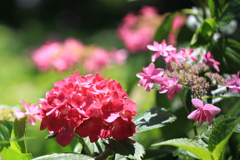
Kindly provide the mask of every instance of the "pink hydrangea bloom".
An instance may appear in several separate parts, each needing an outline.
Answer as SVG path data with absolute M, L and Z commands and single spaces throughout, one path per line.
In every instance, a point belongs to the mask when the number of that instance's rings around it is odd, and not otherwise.
M 193 119 L 196 123 L 197 120 L 200 126 L 201 124 L 202 126 L 203 122 L 209 121 L 207 122 L 212 123 L 213 117 L 213 115 L 215 115 L 219 113 L 220 113 L 221 109 L 211 104 L 207 104 L 203 105 L 203 102 L 199 99 L 194 98 L 193 100 L 192 98 L 192 103 L 194 107 L 198 108 L 198 109 L 193 111 L 189 114 L 187 118 L 189 119 Z
M 229 88 L 229 92 L 237 93 L 240 94 L 240 72 L 239 70 L 237 74 L 233 74 L 231 79 L 227 79 L 226 82 L 228 84 L 225 86 Z
M 178 77 L 174 76 L 176 77 L 174 77 L 171 79 L 166 79 L 163 81 L 159 82 L 160 85 L 161 83 L 161 89 L 160 87 L 159 93 L 161 93 L 162 94 L 167 92 L 167 96 L 169 100 L 172 100 L 174 98 L 175 92 L 180 92 L 184 89 L 183 88 L 180 84 L 176 84 L 178 83 Z
M 143 15 L 147 17 L 153 17 L 158 15 L 158 11 L 155 7 L 147 6 L 143 6 L 141 10 L 139 11 L 141 15 Z
M 15 115 L 18 119 L 22 118 L 26 116 L 28 116 L 29 123 L 33 125 L 35 125 L 37 119 L 38 120 L 40 121 L 43 118 L 40 115 L 40 110 L 38 106 L 39 105 L 33 104 L 28 104 L 24 101 L 22 100 L 20 101 L 24 107 L 26 111 L 20 111 L 22 110 L 17 111 L 14 113 Z
M 58 82 L 54 82 L 54 88 L 46 93 L 46 97 L 39 100 L 39 103 L 41 107 L 41 112 L 43 119 L 40 128 L 41 130 L 48 129 L 50 134 L 56 134 L 56 140 L 60 145 L 64 146 L 68 145 L 72 141 L 75 134 L 81 137 L 89 137 L 91 142 L 95 142 L 100 138 L 108 138 L 112 137 L 119 140 L 135 135 L 136 131 L 136 126 L 132 121 L 137 109 L 136 104 L 128 98 L 127 92 L 123 90 L 121 84 L 114 80 L 106 79 L 100 74 L 81 76 L 78 75 L 78 70 L 74 74 Z
M 153 54 L 152 57 L 152 62 L 155 62 L 156 59 L 161 56 L 165 57 L 168 56 L 169 52 L 174 51 L 176 51 L 176 48 L 171 45 L 167 45 L 166 42 L 166 40 L 164 40 L 160 43 L 159 43 L 155 41 L 154 40 L 153 45 L 147 45 L 147 48 L 152 51 L 156 51 L 157 52 Z
M 175 29 L 173 30 L 181 28 L 185 23 L 186 19 L 186 16 L 182 14 L 178 14 L 178 15 L 174 17 L 172 24 L 172 29 Z
M 143 6 L 138 15 L 133 13 L 128 13 L 123 19 L 116 32 L 119 39 L 121 39 L 126 47 L 129 51 L 129 52 L 134 54 L 134 53 L 143 51 L 147 51 L 147 44 L 149 44 L 153 39 L 153 37 L 162 19 L 160 17 L 157 13 L 157 9 L 154 7 L 147 6 Z
M 79 60 L 80 54 L 82 50 L 84 47 L 82 43 L 72 38 L 67 38 L 63 44 L 59 42 L 53 41 L 55 42 L 48 42 L 39 48 L 33 51 L 32 58 L 37 67 L 40 71 L 47 71 L 52 68 L 56 69 L 58 71 L 65 71 L 73 67 Z
M 205 54 L 207 55 L 200 54 L 204 59 L 204 63 L 210 67 L 212 67 L 218 71 L 219 73 L 220 70 L 218 66 L 219 64 L 220 66 L 220 62 L 214 60 L 214 57 L 209 51 Z
M 154 84 L 154 80 L 157 79 L 161 80 L 164 77 L 162 77 L 164 73 L 164 70 L 160 68 L 156 68 L 155 70 L 155 66 L 154 63 L 149 63 L 151 64 L 147 67 L 142 69 L 143 71 L 143 73 L 139 73 L 135 75 L 139 78 L 140 78 L 140 83 L 139 81 L 138 86 L 143 86 L 147 92 L 149 92 L 153 86 Z

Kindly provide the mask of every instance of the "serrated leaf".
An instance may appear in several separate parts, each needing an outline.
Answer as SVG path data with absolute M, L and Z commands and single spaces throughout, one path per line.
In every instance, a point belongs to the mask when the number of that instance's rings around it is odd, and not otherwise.
M 230 137 L 234 131 L 238 123 L 235 118 L 231 118 L 227 116 L 219 116 L 219 117 L 215 119 L 213 125 L 212 132 L 209 138 L 208 148 L 212 153 L 213 156 L 215 160 L 219 159 L 224 151 L 225 146 L 228 141 Z
M 114 139 L 109 139 L 108 142 L 103 142 L 107 147 L 116 153 L 120 154 L 121 155 L 130 159 L 139 160 L 141 160 L 143 156 L 145 153 L 144 149 L 142 145 L 136 142 L 131 139 L 127 138 L 128 139 L 118 141 Z
M 39 157 L 32 159 L 33 160 L 93 160 L 95 159 L 91 157 L 86 155 L 74 153 L 54 153 L 56 154 L 47 155 Z
M 172 154 L 173 151 L 172 150 L 162 149 L 153 149 L 151 150 L 146 150 L 146 154 L 144 155 L 144 159 L 155 158 L 159 158 L 167 156 L 168 154 Z
M 165 109 L 159 108 L 152 108 L 142 113 L 137 115 L 134 120 L 133 122 L 134 122 L 137 128 L 137 133 L 143 132 L 144 131 L 151 130 L 157 128 L 163 127 L 164 126 L 168 123 L 170 123 L 176 120 L 176 117 L 172 115 L 167 111 Z
M 186 150 L 190 152 L 196 156 L 200 159 L 212 160 L 213 159 L 210 151 L 206 149 L 204 145 L 196 140 L 189 139 L 185 138 L 181 138 L 179 139 L 174 139 L 166 141 L 159 143 L 151 145 L 153 146 L 170 145 L 172 146 L 179 147 Z

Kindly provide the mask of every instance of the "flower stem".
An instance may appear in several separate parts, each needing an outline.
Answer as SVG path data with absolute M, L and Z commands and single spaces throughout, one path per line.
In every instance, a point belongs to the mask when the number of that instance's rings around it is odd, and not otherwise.
M 186 110 L 188 114 L 190 113 L 185 102 L 184 101 L 180 93 L 179 95 L 183 105 Z
M 95 142 L 95 143 L 98 149 L 100 154 L 103 153 L 102 147 L 100 145 L 98 141 Z

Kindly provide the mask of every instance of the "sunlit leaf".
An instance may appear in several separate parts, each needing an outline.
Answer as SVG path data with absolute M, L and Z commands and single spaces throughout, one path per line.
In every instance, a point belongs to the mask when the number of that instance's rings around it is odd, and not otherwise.
M 2 160 L 29 160 L 33 157 L 29 154 L 22 154 L 21 152 L 17 152 L 17 151 L 11 148 L 4 148 L 0 153 L 0 154 L 2 158 Z
M 39 157 L 32 159 L 33 160 L 93 160 L 95 159 L 91 157 L 86 155 L 74 153 L 54 153 L 56 154 L 47 155 Z
M 210 135 L 208 143 L 208 150 L 212 152 L 213 156 L 215 159 L 219 159 L 224 152 L 224 150 L 228 141 L 230 137 L 234 131 L 237 125 L 239 120 L 234 119 L 236 118 L 232 118 L 225 116 L 218 116 L 220 117 L 216 118 L 213 124 L 212 132 Z
M 182 148 L 190 152 L 196 156 L 200 159 L 212 160 L 213 159 L 210 151 L 205 148 L 205 146 L 201 143 L 196 140 L 189 139 L 185 138 L 182 138 L 178 139 L 174 139 L 170 140 L 155 144 L 151 145 L 154 146 L 169 145 Z

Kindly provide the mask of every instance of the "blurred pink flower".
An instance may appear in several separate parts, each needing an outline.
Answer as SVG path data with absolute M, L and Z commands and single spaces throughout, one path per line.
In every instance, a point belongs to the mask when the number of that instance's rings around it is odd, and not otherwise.
M 227 83 L 226 86 L 227 87 L 229 88 L 229 92 L 237 93 L 240 94 L 240 72 L 239 70 L 237 74 L 233 74 L 231 79 L 227 79 L 226 82 Z
M 67 38 L 63 44 L 62 44 L 58 42 L 48 42 L 44 45 L 37 49 L 33 51 L 32 58 L 37 67 L 40 71 L 47 71 L 52 68 L 56 69 L 58 71 L 64 71 L 69 69 L 73 67 L 79 60 L 81 52 L 84 47 L 84 45 L 80 42 L 72 38 Z
M 159 43 L 155 41 L 154 40 L 153 45 L 147 45 L 147 48 L 152 51 L 158 51 L 152 55 L 152 62 L 155 62 L 156 59 L 161 56 L 165 57 L 169 55 L 167 54 L 172 51 L 176 51 L 176 48 L 171 45 L 167 45 L 166 42 L 166 40 L 164 40 L 160 43 Z
M 210 67 L 211 67 L 215 68 L 219 73 L 220 70 L 218 66 L 219 64 L 220 66 L 220 62 L 214 60 L 214 57 L 209 51 L 205 54 L 207 55 L 200 54 L 204 59 L 204 63 Z
M 170 51 L 169 53 L 168 51 L 168 56 L 164 57 L 164 62 L 165 60 L 166 65 L 168 65 L 173 62 L 174 62 L 180 65 L 180 60 L 184 58 L 183 57 L 181 53 L 178 53 L 174 51 Z
M 145 16 L 148 17 L 153 17 L 158 15 L 158 11 L 155 7 L 147 6 L 143 6 L 141 10 L 139 12 L 140 14 Z
M 115 49 L 112 49 L 111 53 L 110 51 L 110 56 L 112 63 L 120 65 L 126 64 L 125 63 L 128 56 L 128 54 L 127 50 L 123 49 L 118 49 L 120 50 Z
M 93 52 L 88 58 L 84 60 L 83 65 L 85 70 L 90 73 L 93 73 L 102 69 L 106 67 L 110 61 L 110 57 L 109 53 L 105 50 L 101 48 L 96 48 Z
M 196 123 L 197 120 L 200 126 L 201 124 L 202 126 L 203 122 L 208 121 L 210 123 L 212 123 L 213 117 L 213 115 L 215 115 L 219 113 L 220 113 L 221 109 L 211 104 L 207 104 L 203 105 L 203 102 L 199 99 L 194 98 L 193 100 L 192 98 L 192 103 L 194 107 L 198 108 L 198 109 L 193 111 L 189 114 L 187 118 L 189 119 L 193 119 Z
M 159 79 L 159 81 L 162 77 L 163 79 L 164 70 L 160 68 L 155 69 L 155 67 L 154 63 L 149 63 L 151 64 L 147 67 L 142 69 L 143 71 L 143 73 L 139 73 L 135 75 L 139 78 L 140 78 L 140 83 L 139 81 L 138 86 L 143 86 L 147 92 L 149 92 L 153 86 L 154 84 L 153 78 L 155 79 Z
M 173 99 L 175 94 L 173 93 L 177 92 L 181 92 L 183 89 L 183 88 L 180 84 L 176 84 L 178 83 L 178 77 L 174 76 L 176 77 L 171 78 L 173 79 L 168 79 L 160 83 L 161 85 L 161 89 L 160 87 L 159 93 L 163 94 L 164 93 L 168 92 L 167 95 L 168 99 L 171 100 Z
M 20 101 L 24 107 L 26 111 L 20 111 L 22 110 L 17 111 L 14 113 L 15 115 L 18 119 L 23 118 L 23 117 L 28 116 L 29 120 L 29 123 L 32 123 L 30 124 L 35 125 L 36 121 L 36 119 L 40 121 L 42 119 L 40 115 L 40 110 L 38 106 L 39 105 L 33 104 L 28 104 L 24 101 L 22 100 Z
M 122 22 L 116 32 L 118 37 L 122 40 L 127 49 L 132 53 L 134 53 L 142 51 L 147 51 L 146 45 L 147 46 L 153 39 L 153 37 L 161 21 L 161 17 L 157 14 L 157 9 L 154 7 L 147 6 L 143 6 L 141 10 L 139 11 L 140 15 L 137 15 L 133 13 L 129 13 L 123 18 Z
M 186 16 L 181 14 L 179 14 L 175 16 L 172 23 L 172 27 L 173 31 L 174 29 L 178 29 L 182 27 L 185 23 L 186 19 Z

